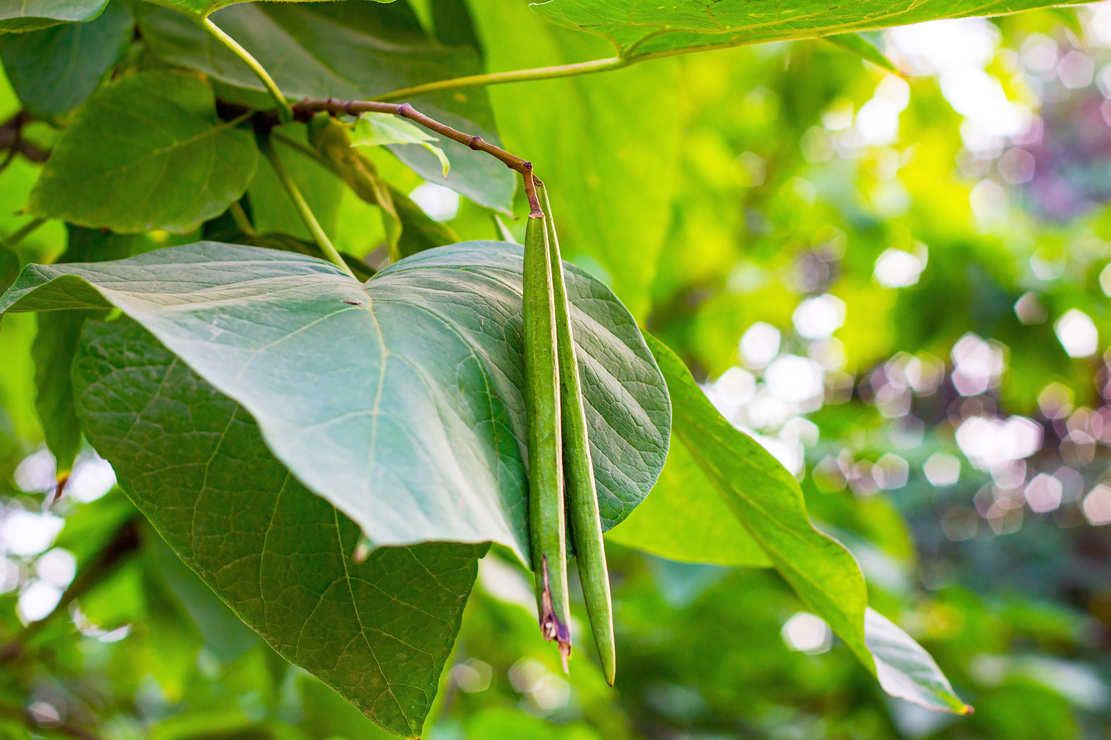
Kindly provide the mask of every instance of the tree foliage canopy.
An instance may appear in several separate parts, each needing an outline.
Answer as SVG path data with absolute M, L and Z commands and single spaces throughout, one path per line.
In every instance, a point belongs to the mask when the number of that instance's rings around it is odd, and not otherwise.
M 1111 101 L 1111 10 L 1022 3 L 762 3 L 434 0 L 298 2 L 29 0 L 0 13 L 0 118 L 0 356 L 0 736 L 120 738 L 553 737 L 1101 737 L 1111 721 L 1111 683 L 1105 654 L 1111 433 L 1109 357 Z M 605 687 L 582 602 L 573 602 L 574 658 L 567 678 L 537 632 L 530 580 L 546 578 L 530 541 L 530 446 L 522 308 L 524 215 L 538 215 L 537 177 L 558 214 L 571 327 L 614 599 L 618 690 Z

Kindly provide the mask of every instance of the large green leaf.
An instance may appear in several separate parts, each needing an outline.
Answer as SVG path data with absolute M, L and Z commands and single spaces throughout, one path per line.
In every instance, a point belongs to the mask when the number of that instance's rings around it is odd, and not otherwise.
M 238 404 L 213 389 L 140 327 L 127 320 L 110 323 L 88 322 L 75 370 L 78 411 L 91 443 L 112 461 L 123 489 L 178 555 L 249 625 L 285 658 L 313 673 L 386 729 L 409 737 L 418 735 L 435 693 L 438 679 L 452 647 L 483 546 L 431 543 L 409 548 L 379 548 L 362 564 L 353 560 L 360 528 L 322 499 L 309 493 L 266 449 L 257 426 Z
M 402 1 L 386 5 L 362 0 L 316 4 L 265 3 L 235 6 L 222 11 L 212 19 L 266 67 L 284 94 L 291 99 L 314 98 L 366 99 L 418 84 L 482 72 L 482 65 L 474 48 L 444 46 L 427 35 L 410 7 Z M 249 90 L 265 90 L 255 74 L 238 58 L 223 47 L 212 43 L 201 29 L 186 18 L 151 7 L 140 6 L 139 23 L 144 37 L 158 56 L 167 61 L 203 72 L 224 83 Z M 447 178 L 436 156 L 420 147 L 398 144 L 390 149 L 425 179 L 453 189 L 481 205 L 509 212 L 517 177 L 497 160 L 436 134 L 436 145 L 445 152 L 451 166 Z M 410 100 L 418 109 L 459 130 L 479 135 L 495 144 L 499 141 L 486 91 L 480 88 L 424 96 Z
M 57 470 L 60 475 L 69 473 L 81 446 L 81 430 L 75 414 L 71 370 L 87 312 L 67 311 L 41 314 L 38 318 L 38 331 L 30 351 L 35 364 L 35 404 L 48 448 L 55 457 Z M 69 225 L 67 250 L 56 262 L 63 263 L 108 261 L 128 256 L 130 250 L 126 240 L 110 233 Z
M 708 5 L 697 0 L 678 0 L 667 4 L 641 2 L 637 0 L 552 0 L 531 5 L 536 12 L 553 22 L 606 36 L 617 46 L 622 56 L 628 58 L 647 55 L 665 55 L 699 47 L 725 47 L 753 43 L 818 37 L 855 31 L 879 29 L 943 18 L 998 15 L 1056 5 L 1050 0 L 995 0 L 985 3 L 972 0 L 929 0 L 913 3 L 873 0 L 858 2 L 829 3 L 822 0 L 803 0 L 785 6 L 777 0 L 722 0 Z
M 31 33 L 0 36 L 0 57 L 9 80 L 25 107 L 37 116 L 50 117 L 66 113 L 81 104 L 98 86 L 110 68 L 119 61 L 133 35 L 134 21 L 129 4 L 117 1 L 110 4 L 98 18 L 90 22 L 67 24 Z
M 214 96 L 207 83 L 190 74 L 174 72 L 149 72 L 125 77 L 93 95 L 79 111 L 54 150 L 30 197 L 28 209 L 33 215 L 61 220 L 92 228 L 109 228 L 122 234 L 162 229 L 185 234 L 223 211 L 244 193 L 256 169 L 258 154 L 252 134 L 216 117 Z
M 204 242 L 152 252 L 110 264 L 29 266 L 0 302 L 0 310 L 33 311 L 116 306 L 141 324 L 214 387 L 239 402 L 255 418 L 270 449 L 306 485 L 356 521 L 376 545 L 404 545 L 432 541 L 504 543 L 528 564 L 520 278 L 522 265 L 521 247 L 498 242 L 471 242 L 426 251 L 389 267 L 362 286 L 322 260 L 264 249 Z M 632 317 L 604 285 L 569 265 L 568 281 L 603 522 L 607 529 L 626 517 L 651 489 L 666 457 L 671 409 L 662 377 Z
M 676 561 L 719 564 L 731 566 L 768 567 L 772 564 L 760 546 L 740 524 L 712 483 L 703 473 L 685 445 L 673 438 L 665 466 L 651 494 L 622 524 L 609 532 L 607 540 Z
M 802 491 L 794 477 L 756 441 L 734 427 L 719 414 L 678 357 L 660 341 L 649 335 L 648 342 L 665 377 L 674 406 L 674 433 L 694 465 L 684 464 L 670 476 L 665 473 L 646 504 L 640 521 L 631 518 L 629 524 L 649 533 L 665 528 L 667 516 L 681 506 L 686 509 L 665 539 L 666 550 L 625 535 L 619 541 L 673 558 L 729 565 L 745 565 L 744 558 L 754 542 L 810 609 L 823 618 L 890 694 L 933 709 L 967 714 L 972 709 L 957 696 L 931 657 L 896 625 L 868 609 L 866 585 L 854 558 L 840 543 L 814 528 L 806 512 Z M 688 524 L 699 517 L 708 523 L 702 533 Z M 722 500 L 732 513 L 734 526 L 728 526 Z M 705 538 L 715 536 L 719 550 L 708 547 Z
M 666 63 L 602 74 L 494 87 L 490 90 L 500 129 L 510 149 L 532 160 L 538 175 L 547 182 L 565 259 L 591 266 L 604 277 L 639 319 L 650 309 L 650 287 L 655 277 L 657 258 L 665 244 L 673 194 L 681 181 L 676 167 L 684 122 L 681 81 L 676 64 Z M 600 40 L 550 25 L 529 11 L 527 4 L 497 0 L 471 0 L 490 70 L 512 69 L 576 62 L 606 53 Z M 651 115 L 632 112 L 651 110 Z
M 0 34 L 4 33 L 33 31 L 69 22 L 82 22 L 94 19 L 104 10 L 109 0 L 21 0 L 17 2 L 10 0 L 0 4 Z
M 167 590 L 179 603 L 181 611 L 193 621 L 208 647 L 222 664 L 232 663 L 260 643 L 258 635 L 248 629 L 235 614 L 164 542 L 156 533 L 144 532 L 143 545 L 155 573 Z

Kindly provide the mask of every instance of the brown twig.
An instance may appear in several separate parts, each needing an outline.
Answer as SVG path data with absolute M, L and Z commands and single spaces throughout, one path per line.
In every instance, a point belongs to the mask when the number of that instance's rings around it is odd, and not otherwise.
M 24 126 L 32 121 L 33 117 L 24 109 L 0 124 L 0 150 L 7 150 L 11 153 L 9 156 L 19 153 L 32 162 L 42 163 L 48 159 L 50 153 L 23 139 L 22 131 Z M 10 163 L 10 159 L 5 165 Z
M 532 214 L 541 212 L 539 201 L 536 196 L 532 173 L 532 163 L 484 140 L 480 136 L 465 134 L 418 111 L 408 103 L 397 104 L 375 101 L 346 101 L 335 98 L 322 99 L 306 99 L 292 105 L 295 119 L 306 122 L 317 112 L 326 112 L 333 116 L 348 115 L 355 116 L 368 112 L 392 114 L 409 120 L 449 139 L 494 157 L 511 169 L 521 174 L 524 179 L 526 193 Z M 278 122 L 275 115 L 272 121 L 267 121 L 272 125 Z

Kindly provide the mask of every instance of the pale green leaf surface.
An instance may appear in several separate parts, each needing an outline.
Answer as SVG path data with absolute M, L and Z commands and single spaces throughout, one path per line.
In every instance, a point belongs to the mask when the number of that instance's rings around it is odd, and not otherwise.
M 674 433 L 737 518 L 803 600 L 858 654 L 867 656 L 863 638 L 863 612 L 867 605 L 866 586 L 854 558 L 840 543 L 815 529 L 806 512 L 804 498 L 796 480 L 757 442 L 728 423 L 713 406 L 679 359 L 657 339 L 648 339 L 663 373 L 674 405 Z
M 35 364 L 35 404 L 48 448 L 54 456 L 58 473 L 69 473 L 81 446 L 81 430 L 75 414 L 71 369 L 87 314 L 81 311 L 41 313 L 37 318 L 38 330 L 30 353 Z M 96 262 L 117 259 L 128 256 L 130 247 L 125 240 L 115 235 L 68 225 L 68 245 L 57 263 Z
M 753 567 L 769 567 L 772 563 L 758 544 L 739 522 L 726 503 L 692 457 L 685 445 L 673 439 L 665 466 L 652 492 L 623 523 L 609 532 L 605 540 L 677 561 Z
M 921 646 L 895 624 L 869 607 L 865 614 L 864 630 L 865 642 L 875 661 L 875 671 L 881 686 L 888 694 L 936 711 L 944 711 L 963 715 L 972 713 L 973 708 L 958 697 L 934 660 Z
M 667 382 L 674 409 L 674 435 L 702 473 L 704 483 L 691 470 L 682 486 L 658 486 L 643 507 L 659 495 L 665 500 L 655 504 L 658 510 L 683 505 L 690 509 L 686 518 L 703 517 L 708 529 L 701 536 L 720 536 L 721 557 L 699 540 L 700 533 L 692 527 L 677 529 L 668 545 L 672 554 L 687 548 L 704 556 L 703 562 L 731 565 L 739 564 L 727 554 L 754 541 L 809 608 L 823 618 L 865 666 L 877 676 L 882 688 L 890 694 L 935 710 L 967 713 L 972 710 L 958 698 L 932 658 L 897 626 L 867 608 L 867 589 L 855 559 L 840 543 L 814 528 L 807 514 L 803 495 L 796 479 L 755 440 L 735 428 L 719 414 L 678 357 L 659 340 L 649 335 L 647 339 Z M 710 497 L 696 499 L 691 492 L 715 490 L 747 532 L 720 526 L 715 519 L 726 514 Z M 642 547 L 630 537 L 624 544 Z M 667 483 L 666 471 L 660 483 Z
M 641 2 L 637 0 L 550 0 L 531 5 L 537 13 L 554 22 L 605 36 L 615 44 L 623 56 L 667 55 L 699 47 L 718 48 L 752 43 L 810 38 L 856 31 L 872 30 L 945 18 L 1003 15 L 1029 9 L 1050 7 L 1058 3 L 1045 0 L 995 0 L 986 3 L 973 0 L 927 0 L 911 3 L 885 0 L 833 3 L 816 0 L 804 0 L 787 5 L 774 0 L 723 0 L 709 5 L 695 0 L 680 0 L 665 4 Z
M 80 105 L 98 86 L 106 74 L 120 59 L 133 35 L 134 19 L 128 4 L 118 1 L 110 3 L 100 17 L 85 23 L 71 23 L 35 32 L 0 36 L 0 57 L 9 80 L 25 107 L 35 115 L 48 118 L 66 113 Z
M 14 32 L 28 32 L 70 22 L 84 22 L 96 18 L 108 4 L 108 0 L 18 0 L 9 0 L 0 5 L 0 34 Z
M 442 165 L 444 178 L 448 177 L 450 164 L 443 150 L 429 143 L 438 140 L 424 130 L 394 115 L 381 113 L 363 113 L 357 119 L 352 137 L 352 144 L 356 146 L 385 146 L 397 144 L 414 144 L 421 145 L 436 156 Z
M 156 251 L 110 264 L 30 266 L 0 302 L 0 310 L 35 311 L 114 305 L 150 330 L 163 344 L 220 391 L 240 402 L 259 424 L 269 448 L 306 485 L 356 521 L 376 545 L 404 545 L 429 541 L 500 542 L 529 562 L 521 325 L 521 248 L 500 242 L 472 242 L 429 250 L 395 264 L 361 286 L 322 260 L 264 249 L 204 242 Z M 605 286 L 569 265 L 568 282 L 603 523 L 606 529 L 625 518 L 650 490 L 666 458 L 671 409 L 663 380 L 633 318 Z
M 247 623 L 283 657 L 313 673 L 386 729 L 409 738 L 418 735 L 435 694 L 438 679 L 452 647 L 483 548 L 479 546 L 432 544 L 408 548 L 380 548 L 361 564 L 351 559 L 359 533 L 357 526 L 322 499 L 309 493 L 266 449 L 257 426 L 240 406 L 208 385 L 138 325 L 127 322 L 88 322 L 75 372 L 79 414 L 91 443 L 112 461 L 123 489 L 178 555 Z
M 444 46 L 426 34 L 409 5 L 399 2 L 385 5 L 364 0 L 315 4 L 267 3 L 240 5 L 223 10 L 212 19 L 266 67 L 284 94 L 291 99 L 313 98 L 370 99 L 385 93 L 423 83 L 483 72 L 481 63 L 473 47 Z M 212 42 L 203 31 L 186 18 L 151 7 L 140 7 L 139 26 L 155 54 L 167 61 L 204 72 L 221 82 L 248 90 L 265 90 L 253 72 L 227 49 Z M 420 147 L 394 145 L 390 150 L 425 179 L 453 189 L 482 206 L 510 212 L 517 180 L 515 174 L 495 159 L 443 137 L 434 137 L 452 165 L 450 176 L 445 178 L 438 157 Z M 450 126 L 501 145 L 485 89 L 479 88 L 421 96 L 409 100 L 417 109 Z
M 90 228 L 106 227 L 122 234 L 162 229 L 185 234 L 220 213 L 244 193 L 256 169 L 258 152 L 251 134 L 217 118 L 211 86 L 193 75 L 176 72 L 149 72 L 125 77 L 96 93 L 76 113 L 71 124 L 58 143 L 30 197 L 29 212 L 40 217 L 55 218 Z

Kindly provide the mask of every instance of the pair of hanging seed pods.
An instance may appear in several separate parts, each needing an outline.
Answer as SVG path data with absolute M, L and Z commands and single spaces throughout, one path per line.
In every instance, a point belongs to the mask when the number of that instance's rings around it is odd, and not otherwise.
M 544 211 L 529 214 L 525 237 L 523 294 L 526 384 L 526 411 L 528 420 L 530 533 L 541 631 L 546 640 L 558 642 L 565 671 L 571 651 L 570 619 L 566 537 L 569 525 L 591 626 L 607 682 L 613 686 L 616 666 L 611 597 L 583 400 L 558 242 L 545 187 L 537 182 L 536 193 Z

